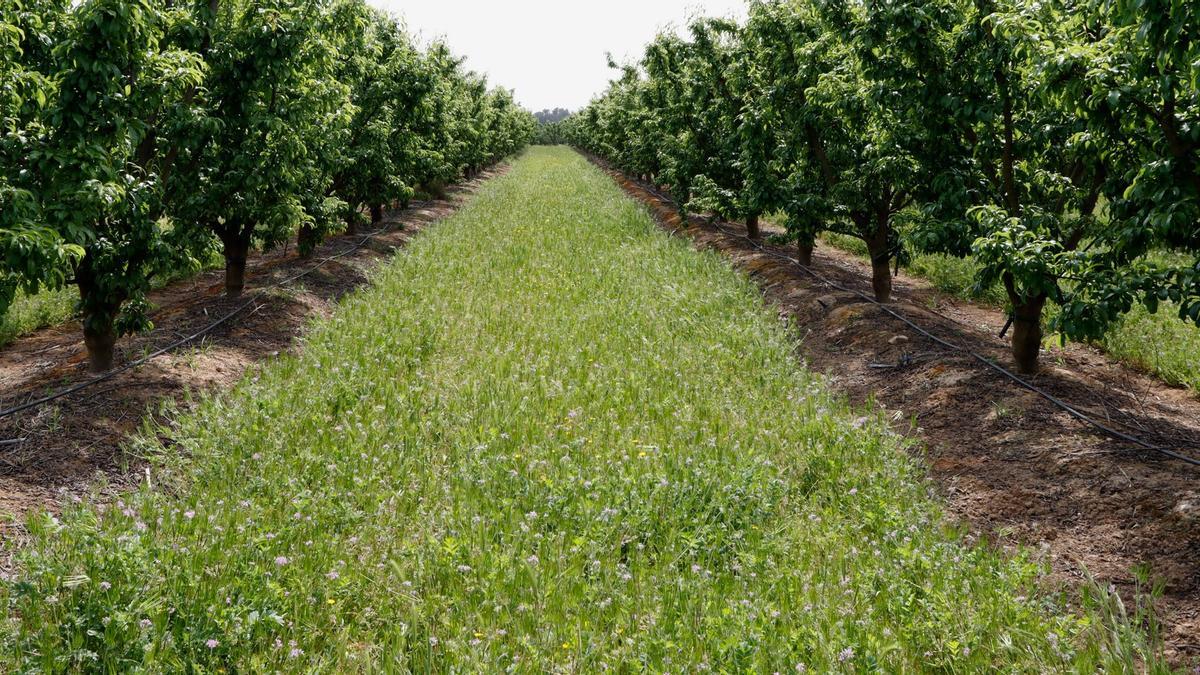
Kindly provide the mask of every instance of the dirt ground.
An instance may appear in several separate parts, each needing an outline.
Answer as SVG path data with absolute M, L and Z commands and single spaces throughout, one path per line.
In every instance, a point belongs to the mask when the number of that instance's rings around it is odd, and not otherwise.
M 187 406 L 197 392 L 231 387 L 249 368 L 296 348 L 310 321 L 330 314 L 338 298 L 368 283 L 368 273 L 423 228 L 456 210 L 485 179 L 502 172 L 501 168 L 449 189 L 444 199 L 415 203 L 409 209 L 386 212 L 381 231 L 355 250 L 367 233 L 330 238 L 310 259 L 300 259 L 293 250 L 280 250 L 255 258 L 247 272 L 247 288 L 242 298 L 225 298 L 222 270 L 207 272 L 157 291 L 152 298 L 154 331 L 119 341 L 117 363 L 125 363 L 201 329 L 255 296 L 256 291 L 315 267 L 324 259 L 345 253 L 301 278 L 265 292 L 252 306 L 199 340 L 62 399 L 0 420 L 0 514 L 19 517 L 9 522 L 0 522 L 0 539 L 7 544 L 19 543 L 22 531 L 19 516 L 36 509 L 54 510 L 63 500 L 91 492 L 99 485 L 116 491 L 139 479 L 139 462 L 121 449 L 122 441 L 168 401 Z M 0 409 L 6 409 L 89 378 L 78 325 L 72 322 L 28 335 L 0 350 Z
M 744 227 L 693 218 L 684 223 L 672 206 L 643 185 L 606 168 L 626 192 L 647 205 L 663 227 L 691 238 L 696 247 L 719 250 L 759 284 L 769 302 L 791 320 L 803 337 L 800 350 L 809 368 L 824 374 L 831 385 L 856 403 L 877 406 L 893 419 L 898 432 L 915 438 L 952 515 L 1001 546 L 1025 545 L 1050 561 L 1052 584 L 1076 584 L 1090 576 L 1118 590 L 1131 612 L 1138 584 L 1133 570 L 1146 567 L 1165 586 L 1156 606 L 1167 658 L 1176 665 L 1200 663 L 1200 469 L 1112 439 L 966 355 L 944 348 L 855 294 L 832 290 L 793 264 L 764 253 L 746 239 Z M 1070 345 L 1045 354 L 1042 373 L 1031 379 L 1038 386 L 1107 425 L 1163 447 L 1178 448 L 1200 459 L 1200 397 L 1117 363 L 1088 346 Z M 921 279 L 896 278 L 893 308 L 934 335 L 987 356 L 1004 366 L 1011 363 L 1005 342 L 995 337 L 1006 321 L 1003 313 L 944 296 Z M 819 247 L 812 268 L 840 285 L 870 293 L 870 265 L 847 253 Z M 794 256 L 795 248 L 767 245 L 768 250 Z

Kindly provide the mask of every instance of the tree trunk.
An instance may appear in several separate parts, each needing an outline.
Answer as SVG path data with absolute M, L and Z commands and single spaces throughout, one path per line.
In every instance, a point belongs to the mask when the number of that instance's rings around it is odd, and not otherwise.
M 242 294 L 245 284 L 245 273 L 249 247 L 249 239 L 243 239 L 240 234 L 223 241 L 225 264 L 225 280 L 226 296 L 231 297 L 236 297 Z
M 102 312 L 85 312 L 83 320 L 83 327 L 84 341 L 88 357 L 89 367 L 89 372 L 93 374 L 101 374 L 112 369 L 114 362 L 114 349 L 117 337 L 114 326 L 113 313 Z
M 1046 297 L 1037 297 L 1013 305 L 1013 315 L 1012 350 L 1014 361 L 1019 372 L 1026 374 L 1038 373 L 1040 349 L 1043 336 L 1041 324 L 1041 317 Z
M 113 367 L 114 359 L 114 349 L 117 338 L 115 320 L 121 307 L 122 298 L 115 296 L 102 296 L 100 288 L 96 282 L 96 271 L 92 269 L 89 258 L 85 257 L 76 271 L 76 283 L 78 287 L 82 312 L 84 342 L 88 357 L 90 374 L 104 373 Z
M 114 348 L 117 337 L 114 324 L 115 317 L 120 309 L 121 304 L 98 296 L 99 290 L 95 282 L 95 276 L 86 261 L 75 271 L 82 309 L 84 343 L 88 357 L 90 373 L 98 374 L 111 370 L 114 360 Z
M 892 273 L 890 264 L 891 258 L 888 248 L 888 227 L 886 223 L 876 227 L 874 234 L 865 239 L 871 260 L 872 270 L 872 285 L 875 298 L 878 302 L 889 302 L 891 298 L 892 286 Z
M 316 229 L 310 225 L 306 224 L 300 227 L 298 232 L 297 243 L 299 254 L 302 258 L 310 258 L 320 244 L 320 238 L 317 234 Z
M 757 240 L 761 238 L 761 231 L 759 225 L 759 214 L 751 214 L 746 217 L 746 227 L 748 235 L 751 239 Z
M 814 238 L 802 236 L 797 240 L 798 258 L 798 262 L 805 267 L 810 267 L 812 264 L 813 254 L 815 246 L 815 242 Z
M 375 204 L 370 207 L 371 223 L 374 225 L 380 223 L 383 218 L 383 209 L 382 204 Z
M 346 228 L 345 233 L 349 235 L 353 235 L 357 234 L 357 224 L 358 218 L 357 205 L 351 209 L 346 218 Z

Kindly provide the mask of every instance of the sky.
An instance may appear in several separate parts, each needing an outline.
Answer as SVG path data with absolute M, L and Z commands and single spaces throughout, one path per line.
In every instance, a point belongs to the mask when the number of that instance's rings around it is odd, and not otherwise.
M 605 52 L 611 52 L 619 63 L 640 58 L 644 46 L 662 29 L 680 28 L 691 15 L 746 17 L 746 0 L 368 0 L 372 4 L 399 16 L 423 45 L 439 37 L 445 40 L 456 54 L 467 57 L 466 67 L 488 75 L 489 83 L 514 90 L 518 102 L 533 111 L 562 106 L 574 111 L 586 105 L 593 96 L 602 92 L 617 73 L 606 66 Z

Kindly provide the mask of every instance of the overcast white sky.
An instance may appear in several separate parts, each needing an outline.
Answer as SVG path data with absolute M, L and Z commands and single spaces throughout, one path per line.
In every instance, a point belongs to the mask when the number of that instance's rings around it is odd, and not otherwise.
M 617 73 L 606 67 L 605 52 L 612 52 L 619 62 L 640 57 L 644 46 L 664 27 L 684 25 L 686 18 L 695 14 L 744 17 L 746 0 L 371 0 L 372 4 L 403 17 L 409 29 L 424 42 L 443 37 L 456 53 L 467 58 L 467 67 L 487 74 L 491 84 L 513 89 L 519 102 L 533 111 L 562 106 L 576 111 L 602 90 Z

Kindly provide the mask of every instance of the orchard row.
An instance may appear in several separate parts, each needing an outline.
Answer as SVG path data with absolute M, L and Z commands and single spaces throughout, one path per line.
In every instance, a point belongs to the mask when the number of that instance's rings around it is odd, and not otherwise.
M 1023 372 L 1036 371 L 1046 303 L 1062 306 L 1052 328 L 1071 338 L 1098 338 L 1112 322 L 1139 302 L 1154 312 L 1162 300 L 1175 303 L 1182 319 L 1200 322 L 1200 264 L 1153 264 L 1147 254 L 1164 250 L 1200 255 L 1200 4 L 1168 0 L 790 0 L 753 2 L 745 25 L 718 19 L 695 19 L 686 38 L 666 32 L 648 46 L 640 63 L 627 65 L 605 94 L 551 133 L 669 189 L 680 207 L 745 221 L 751 236 L 757 236 L 760 214 L 782 213 L 806 263 L 819 232 L 831 231 L 862 238 L 870 252 L 876 299 L 887 302 L 896 259 L 916 251 L 974 256 L 982 265 L 981 284 L 1002 283 L 1012 309 L 1014 359 Z
M 519 149 L 533 136 L 534 120 L 505 90 L 491 88 L 440 43 L 420 49 L 397 21 L 357 0 L 0 0 L 0 313 L 19 290 L 28 293 L 77 285 L 85 340 L 94 372 L 109 369 L 118 336 L 149 327 L 147 294 L 154 280 L 199 267 L 219 250 L 225 260 L 227 293 L 242 292 L 248 253 L 297 237 L 300 254 L 309 255 L 325 236 L 342 227 L 353 231 L 365 208 L 377 222 L 384 204 L 407 202 L 417 191 L 436 194 L 443 186 Z

